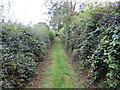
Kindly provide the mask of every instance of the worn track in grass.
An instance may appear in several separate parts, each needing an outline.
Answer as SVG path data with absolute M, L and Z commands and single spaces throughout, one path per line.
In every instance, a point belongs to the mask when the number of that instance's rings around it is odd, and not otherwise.
M 79 88 L 84 88 L 84 83 L 80 81 L 78 81 L 78 77 L 75 72 L 73 67 L 72 66 L 68 56 L 65 52 L 63 47 L 62 46 L 60 42 L 60 40 L 57 36 L 55 39 L 55 42 L 49 56 L 51 64 L 48 66 L 47 67 L 44 72 L 44 76 L 45 75 L 43 79 L 42 79 L 40 84 L 40 88 L 76 88 L 81 87 Z

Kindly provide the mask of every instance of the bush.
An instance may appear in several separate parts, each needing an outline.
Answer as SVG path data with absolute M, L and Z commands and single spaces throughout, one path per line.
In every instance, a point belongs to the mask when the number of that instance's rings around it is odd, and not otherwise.
M 120 87 L 120 63 L 120 28 L 119 19 L 120 15 L 118 10 L 118 6 L 120 2 L 119 2 L 114 4 L 107 6 L 98 6 L 94 7 L 94 10 L 89 9 L 84 11 L 85 12 L 79 12 L 79 15 L 75 17 L 72 18 L 74 18 L 70 25 L 69 24 L 70 28 L 68 31 L 66 28 L 61 28 L 64 29 L 60 32 L 64 34 L 62 36 L 61 34 L 62 41 L 64 44 L 66 49 L 70 49 L 71 54 L 74 61 L 75 60 L 80 61 L 80 65 L 81 69 L 85 71 L 86 70 L 89 75 L 89 76 L 93 81 L 94 83 L 98 83 L 98 86 L 102 88 L 114 88 L 116 89 Z
M 2 69 L 1 73 L 2 77 L 2 84 L 3 88 L 8 88 L 12 87 L 15 88 L 24 87 L 25 83 L 31 79 L 31 78 L 35 73 L 35 71 L 39 62 L 43 61 L 45 57 L 47 48 L 49 48 L 51 43 L 51 39 L 53 40 L 54 38 L 51 31 L 47 28 L 40 25 L 39 24 L 34 26 L 35 27 L 28 27 L 21 25 L 10 23 L 4 23 L 3 25 L 2 23 L 2 28 L 1 32 L 2 32 L 0 36 L 1 36 L 2 43 L 1 47 L 2 53 Z

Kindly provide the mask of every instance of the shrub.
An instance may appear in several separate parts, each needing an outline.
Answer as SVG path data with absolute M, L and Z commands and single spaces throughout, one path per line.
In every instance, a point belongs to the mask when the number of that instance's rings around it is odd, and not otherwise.
M 104 6 L 106 5 L 100 6 L 95 6 L 94 9 L 89 6 L 91 8 L 84 11 L 78 13 L 80 15 L 72 17 L 74 18 L 70 25 L 69 24 L 69 29 L 63 28 L 62 29 L 61 33 L 63 33 L 63 35 L 61 35 L 62 41 L 65 46 L 66 49 L 70 49 L 70 52 L 72 56 L 73 60 L 76 60 L 80 62 L 80 65 L 81 69 L 85 71 L 86 70 L 89 75 L 89 76 L 93 81 L 94 83 L 98 83 L 98 86 L 102 88 L 115 88 L 115 89 L 120 87 L 120 63 L 120 31 L 119 16 L 120 18 L 118 7 L 120 2 L 117 3 L 116 2 L 114 7 L 114 2 L 112 5 Z
M 2 53 L 2 75 L 2 86 L 5 88 L 11 88 L 9 87 L 17 88 L 24 87 L 25 83 L 31 79 L 31 78 L 35 73 L 35 71 L 39 62 L 43 61 L 45 57 L 47 48 L 50 47 L 50 43 L 54 38 L 51 31 L 47 28 L 40 25 L 36 25 L 33 27 L 28 27 L 21 25 L 20 25 L 13 23 L 4 23 L 3 25 L 2 23 L 2 28 L 1 32 L 2 32 L 0 36 L 1 36 L 2 43 L 1 47 Z

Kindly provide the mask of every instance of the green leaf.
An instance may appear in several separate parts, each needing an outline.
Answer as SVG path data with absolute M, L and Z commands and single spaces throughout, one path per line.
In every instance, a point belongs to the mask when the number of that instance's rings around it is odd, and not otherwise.
M 118 65 L 114 64 L 110 64 L 109 67 L 111 68 L 115 68 L 113 69 L 118 68 Z
M 107 40 L 104 41 L 105 45 L 106 44 L 110 42 Z

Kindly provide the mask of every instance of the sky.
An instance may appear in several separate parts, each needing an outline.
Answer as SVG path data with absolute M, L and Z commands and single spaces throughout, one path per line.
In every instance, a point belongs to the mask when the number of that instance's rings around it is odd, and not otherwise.
M 48 11 L 44 4 L 45 2 L 45 0 L 0 0 L 0 3 L 3 3 L 5 7 L 5 10 L 3 11 L 7 11 L 8 4 L 7 6 L 8 1 L 11 1 L 12 2 L 10 10 L 7 14 L 7 12 L 4 12 L 4 13 L 6 17 L 5 21 L 6 19 L 6 21 L 10 19 L 11 20 L 14 22 L 17 21 L 17 22 L 21 22 L 21 23 L 26 25 L 31 23 L 31 24 L 35 24 L 39 22 L 47 22 L 48 19 L 49 21 L 48 15 L 44 13 L 48 13 L 46 12 Z M 107 1 L 105 0 L 98 0 L 99 1 Z M 108 0 L 111 1 L 116 1 L 114 0 Z M 95 0 L 93 0 L 95 1 L 97 1 Z M 117 1 L 119 0 L 115 0 Z
M 38 21 L 45 22 L 47 21 L 44 19 L 48 19 L 48 17 L 45 13 L 47 12 L 47 9 L 44 4 L 45 2 L 45 0 L 11 0 L 9 1 L 12 1 L 11 8 L 9 12 L 7 14 L 6 12 L 4 13 L 6 17 L 6 20 L 11 19 L 13 22 L 16 21 L 20 22 L 24 24 L 29 24 L 31 21 L 32 23 L 33 24 L 40 22 Z M 4 4 L 7 9 L 7 3 L 9 0 L 2 0 L 2 1 Z

